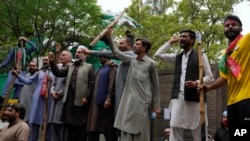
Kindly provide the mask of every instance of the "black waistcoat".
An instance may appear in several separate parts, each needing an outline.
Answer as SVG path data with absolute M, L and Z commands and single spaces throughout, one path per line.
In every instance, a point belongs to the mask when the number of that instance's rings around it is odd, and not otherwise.
M 198 53 L 196 50 L 192 50 L 189 56 L 187 64 L 186 74 L 185 81 L 195 81 L 199 79 L 199 68 Z M 179 91 L 180 87 L 181 66 L 182 62 L 182 58 L 183 52 L 179 54 L 177 54 L 176 59 L 175 68 L 174 81 L 172 90 L 171 99 L 178 98 Z M 184 87 L 184 98 L 186 101 L 190 101 L 199 102 L 199 96 L 197 92 L 197 88 L 190 89 L 185 86 Z

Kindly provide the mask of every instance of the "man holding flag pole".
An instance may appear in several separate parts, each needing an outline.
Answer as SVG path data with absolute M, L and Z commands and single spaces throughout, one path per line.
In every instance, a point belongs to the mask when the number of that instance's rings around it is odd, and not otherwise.
M 162 60 L 170 63 L 175 65 L 175 71 L 172 92 L 171 96 L 170 109 L 171 114 L 170 125 L 170 141 L 183 141 L 183 134 L 185 128 L 191 130 L 194 141 L 201 141 L 201 129 L 200 118 L 203 118 L 200 115 L 200 100 L 199 95 L 197 91 L 197 87 L 200 82 L 199 77 L 199 56 L 197 51 L 193 47 L 196 37 L 196 33 L 191 30 L 182 30 L 179 37 L 174 35 L 169 41 L 164 44 L 156 51 L 155 56 L 156 57 Z M 202 79 L 205 84 L 209 83 L 213 81 L 213 77 L 209 63 L 206 55 L 202 53 L 202 59 L 204 70 L 204 74 Z M 180 46 L 183 50 L 180 54 L 173 53 L 166 53 L 165 54 L 166 50 L 170 49 L 172 44 L 179 42 Z

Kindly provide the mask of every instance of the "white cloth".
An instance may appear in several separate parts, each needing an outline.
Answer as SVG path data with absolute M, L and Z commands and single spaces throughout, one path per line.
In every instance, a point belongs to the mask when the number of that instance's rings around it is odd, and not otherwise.
M 175 64 L 175 60 L 177 55 L 177 53 L 166 53 L 165 54 L 166 50 L 170 49 L 171 46 L 169 42 L 168 42 L 164 44 L 155 52 L 154 56 L 163 61 L 165 61 L 169 63 L 174 65 Z M 202 57 L 204 68 L 204 72 L 203 83 L 205 84 L 212 83 L 210 82 L 214 81 L 213 75 L 211 71 L 210 65 L 209 64 L 208 59 L 205 53 L 203 53 Z M 184 84 L 183 86 L 185 79 L 187 63 L 185 65 L 185 60 L 188 60 L 188 59 L 190 52 L 186 53 L 188 54 L 182 56 L 182 63 L 182 71 L 180 84 L 180 91 L 184 90 Z M 199 80 L 196 81 L 199 82 Z
M 184 95 L 179 93 L 179 97 L 175 99 L 172 99 L 169 106 L 171 115 L 170 126 L 175 127 L 190 129 L 194 129 L 198 127 L 199 123 L 200 116 L 200 112 L 199 103 L 197 102 L 184 101 Z
M 201 139 L 200 126 L 199 122 L 200 118 L 200 103 L 198 102 L 185 101 L 184 98 L 184 87 L 186 75 L 186 71 L 188 59 L 190 54 L 191 50 L 190 51 L 185 54 L 186 53 L 183 53 L 182 58 L 181 71 L 180 82 L 180 87 L 179 94 L 178 98 L 174 99 L 172 99 L 169 106 L 171 115 L 170 122 L 170 127 L 175 129 L 177 129 L 170 132 L 170 141 L 179 141 L 183 141 L 183 130 L 186 129 L 190 129 L 192 130 L 192 134 L 195 141 Z M 174 65 L 176 59 L 177 53 L 165 53 L 167 49 L 169 49 L 171 46 L 169 42 L 168 42 L 164 44 L 155 52 L 154 56 L 162 60 L 170 63 Z M 204 72 L 203 83 L 206 84 L 210 83 L 214 80 L 208 60 L 206 55 L 203 53 L 202 57 L 204 68 Z M 207 120 L 206 103 L 205 105 L 205 119 L 206 127 L 208 124 Z M 172 140 L 171 139 L 171 134 L 175 134 L 176 135 L 172 135 Z M 199 82 L 199 79 L 195 81 Z M 195 131 L 199 129 L 199 132 Z
M 169 141 L 184 141 L 183 137 L 184 131 L 184 129 L 182 128 L 171 127 L 170 137 Z M 192 129 L 191 131 L 193 138 L 194 141 L 201 141 L 201 126 L 199 126 L 195 129 Z

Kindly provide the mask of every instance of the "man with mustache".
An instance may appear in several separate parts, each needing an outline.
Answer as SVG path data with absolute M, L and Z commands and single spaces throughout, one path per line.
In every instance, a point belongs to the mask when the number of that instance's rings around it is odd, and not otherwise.
M 66 83 L 65 85 L 63 99 L 64 107 L 62 115 L 62 119 L 65 124 L 66 128 L 66 132 L 68 133 L 67 141 L 76 141 L 78 140 L 83 141 L 87 141 L 87 133 L 86 133 L 88 113 L 91 94 L 93 87 L 95 76 L 94 70 L 91 64 L 85 62 L 86 56 L 82 51 L 83 46 L 79 46 L 76 52 L 75 56 L 74 63 L 70 64 L 68 68 L 59 70 L 57 66 L 54 61 L 54 57 L 53 53 L 49 53 L 50 62 L 50 66 L 52 71 L 55 76 L 60 77 L 67 77 Z
M 200 117 L 199 96 L 197 92 L 197 86 L 199 83 L 199 69 L 198 52 L 192 48 L 195 42 L 196 36 L 195 32 L 191 30 L 184 30 L 180 32 L 180 37 L 174 36 L 167 42 L 158 49 L 154 55 L 161 60 L 175 65 L 175 71 L 173 84 L 171 96 L 171 101 L 169 106 L 171 114 L 170 125 L 170 141 L 183 141 L 183 135 L 184 129 L 189 129 L 191 130 L 194 141 L 201 141 L 201 127 L 199 123 Z M 213 77 L 209 63 L 207 58 L 204 52 L 202 56 L 204 67 L 204 72 L 203 83 L 208 83 L 213 81 Z M 164 53 L 169 49 L 170 49 L 172 44 L 176 43 L 179 42 L 181 49 L 183 49 L 181 53 Z
M 32 97 L 30 113 L 29 120 L 29 125 L 31 129 L 31 133 L 30 140 L 28 141 L 37 141 L 39 136 L 39 132 L 41 125 L 44 125 L 45 105 L 46 104 L 47 104 L 47 110 L 49 114 L 49 108 L 51 97 L 48 90 L 50 87 L 54 76 L 53 75 L 50 70 L 49 58 L 46 56 L 47 57 L 43 57 L 43 65 L 40 71 L 36 72 L 35 74 L 28 78 L 26 78 L 18 73 L 16 70 L 12 70 L 12 74 L 17 76 L 17 79 L 21 82 L 27 85 L 30 85 L 35 83 L 36 86 Z M 51 126 L 47 123 L 46 130 L 46 139 L 50 139 L 51 137 Z M 46 103 L 46 98 L 48 98 L 48 102 Z M 48 113 L 47 116 L 49 115 Z
M 4 128 L 3 129 L 0 133 L 0 141 L 28 141 L 30 134 L 30 129 L 27 123 L 23 121 L 24 115 L 25 115 L 25 111 L 24 107 L 20 104 L 16 103 L 18 104 L 10 105 L 11 104 L 5 105 L 4 110 L 3 116 L 8 120 L 9 124 L 9 125 Z
M 204 86 L 203 87 L 204 91 L 210 91 L 218 88 L 226 84 L 228 85 L 228 98 L 227 102 L 228 124 L 230 141 L 236 140 L 237 139 L 243 141 L 248 141 L 250 134 L 250 108 L 249 110 L 250 104 L 250 82 L 249 84 L 250 76 L 250 55 L 249 51 L 250 43 L 250 33 L 243 36 L 241 33 L 242 29 L 242 23 L 238 16 L 230 15 L 225 18 L 224 23 L 224 33 L 228 40 L 229 44 L 227 48 L 225 53 L 221 59 L 219 64 L 220 76 L 214 83 Z M 247 129 L 248 133 L 247 133 L 242 136 L 235 136 L 236 129 L 243 129 Z
M 20 102 L 24 107 L 26 111 L 25 117 L 24 118 L 24 122 L 25 120 L 28 124 L 30 114 L 31 104 L 30 104 L 32 101 L 33 93 L 36 87 L 36 83 L 32 83 L 34 84 L 28 85 L 25 84 L 22 88 L 21 92 L 20 93 L 19 100 Z M 29 66 L 29 70 L 28 70 L 29 72 L 24 76 L 27 78 L 31 77 L 32 76 L 37 72 L 38 66 L 36 62 L 34 61 L 30 61 Z

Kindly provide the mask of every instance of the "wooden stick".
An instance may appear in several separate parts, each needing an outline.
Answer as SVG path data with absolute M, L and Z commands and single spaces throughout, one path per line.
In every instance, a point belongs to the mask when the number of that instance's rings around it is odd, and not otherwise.
M 48 101 L 48 88 L 49 82 L 47 82 L 46 93 L 44 97 L 44 120 L 43 124 L 42 137 L 42 141 L 46 141 L 46 134 L 47 122 L 48 118 L 47 120 L 47 115 Z M 47 77 L 48 73 L 47 75 L 45 71 L 45 76 L 43 77 Z
M 4 110 L 6 104 L 7 104 L 11 94 L 11 92 L 13 88 L 15 83 L 16 77 L 17 76 L 13 75 L 12 76 L 9 87 L 8 87 L 6 95 L 4 101 L 2 105 L 2 107 L 0 111 L 0 117 L 2 117 Z M 16 59 L 17 63 L 16 61 L 16 66 L 17 72 L 20 72 L 21 68 L 21 59 L 20 57 L 17 61 Z M 23 48 L 23 41 L 21 41 L 21 48 Z
M 199 85 L 202 86 L 203 84 L 203 76 L 204 68 L 202 56 L 202 49 L 201 38 L 201 34 L 199 33 L 197 33 L 198 45 L 198 52 L 199 68 Z M 202 125 L 205 121 L 205 110 L 204 95 L 203 89 L 202 88 L 199 92 L 200 104 L 200 125 Z
M 44 102 L 45 102 L 44 105 L 44 120 L 43 124 L 42 137 L 42 141 L 46 141 L 46 135 L 47 121 L 47 105 L 48 99 L 45 95 Z
M 120 14 L 117 18 L 116 16 L 116 19 L 108 26 L 98 35 L 96 37 L 90 44 L 89 46 L 92 47 L 109 31 L 109 28 L 114 27 L 118 22 L 123 15 L 127 10 L 127 8 L 124 8 L 124 9 Z

